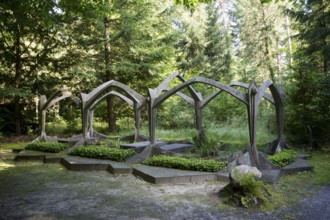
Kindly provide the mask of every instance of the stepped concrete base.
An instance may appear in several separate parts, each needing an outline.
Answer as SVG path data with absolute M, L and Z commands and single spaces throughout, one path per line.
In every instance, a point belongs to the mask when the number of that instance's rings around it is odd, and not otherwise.
M 270 183 L 272 184 L 276 183 L 280 179 L 281 173 L 281 169 L 273 169 L 271 170 L 262 170 L 262 175 L 261 180 L 266 183 Z
M 307 160 L 311 158 L 312 156 L 308 154 L 298 154 L 297 157 L 302 159 Z
M 43 161 L 46 155 L 46 154 L 31 153 L 24 150 L 23 150 L 21 151 L 20 151 L 18 155 L 16 155 L 15 159 L 16 161 L 27 160 L 39 161 Z
M 186 152 L 192 149 L 193 147 L 193 145 L 191 144 L 165 144 L 167 145 L 163 145 L 159 147 L 163 150 L 174 152 L 177 153 L 181 153 Z
M 122 144 L 121 147 L 123 149 L 131 149 L 135 150 L 136 153 L 141 153 L 146 147 L 150 145 L 150 141 L 144 141 L 142 142 L 138 142 L 126 144 Z M 157 147 L 158 146 L 161 146 L 165 144 L 164 142 L 156 142 Z
M 206 181 L 220 181 L 229 182 L 229 174 L 230 170 L 225 169 L 217 173 L 192 171 L 165 168 L 142 165 L 130 165 L 124 162 L 118 162 L 107 160 L 102 160 L 53 154 L 37 152 L 33 152 L 22 150 L 17 155 L 15 158 L 16 161 L 25 160 L 35 160 L 47 163 L 59 163 L 63 165 L 68 169 L 76 171 L 107 171 L 113 174 L 133 174 L 143 179 L 148 182 L 156 184 L 171 184 L 196 183 Z M 308 171 L 313 170 L 313 167 L 306 161 L 300 158 L 298 158 L 295 162 L 281 169 L 276 169 L 262 170 L 262 181 L 269 183 L 275 183 L 279 180 L 281 175 L 284 175 L 302 171 Z
M 79 157 L 65 156 L 54 155 L 22 152 L 18 154 L 15 158 L 16 161 L 27 160 L 31 160 L 38 161 L 46 163 L 59 163 L 65 166 L 67 169 L 75 171 L 107 171 L 113 174 L 132 174 L 133 170 L 130 166 L 123 162 L 118 162 L 107 160 L 102 160 L 83 158 Z
M 204 172 L 192 171 L 188 171 L 182 170 L 157 167 L 141 165 L 134 165 L 133 168 L 134 169 L 133 174 L 140 177 L 146 181 L 151 183 L 158 184 L 173 184 L 192 183 L 196 183 L 203 182 L 209 180 L 217 180 L 217 173 Z
M 113 174 L 131 174 L 132 172 L 132 168 L 123 162 L 116 162 L 108 160 L 101 160 L 84 158 L 67 156 L 62 158 L 61 163 L 67 168 L 71 170 L 78 171 L 108 171 Z
M 228 182 L 230 182 L 229 175 L 229 173 L 225 172 L 219 172 L 216 174 L 217 180 L 217 181 Z
M 19 153 L 25 149 L 12 149 L 12 152 L 15 153 Z
M 314 167 L 311 165 L 306 161 L 300 158 L 297 158 L 297 160 L 295 162 L 288 165 L 282 168 L 282 170 L 281 174 L 290 174 L 298 172 L 306 171 L 310 171 L 313 170 Z
M 64 156 L 58 156 L 46 155 L 44 158 L 43 162 L 46 163 L 61 163 L 61 161 L 63 157 Z

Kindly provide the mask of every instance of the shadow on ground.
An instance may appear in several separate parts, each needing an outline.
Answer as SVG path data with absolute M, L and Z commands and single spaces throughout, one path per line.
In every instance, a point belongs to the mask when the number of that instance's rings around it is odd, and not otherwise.
M 0 219 L 330 219 L 330 187 L 321 188 L 309 198 L 304 199 L 301 203 L 294 207 L 290 207 L 284 210 L 272 213 L 251 212 L 246 209 L 222 209 L 218 206 L 220 199 L 217 195 L 218 191 L 226 184 L 221 182 L 208 182 L 196 184 L 172 185 L 153 185 L 130 175 L 114 176 L 105 171 L 81 172 L 70 171 L 58 164 L 47 164 L 32 162 L 13 162 L 11 154 L 2 152 L 2 156 L 0 160 Z

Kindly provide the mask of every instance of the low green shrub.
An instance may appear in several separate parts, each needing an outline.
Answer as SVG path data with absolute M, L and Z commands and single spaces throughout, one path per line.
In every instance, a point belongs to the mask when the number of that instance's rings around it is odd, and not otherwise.
M 25 149 L 28 150 L 40 151 L 45 152 L 58 153 L 63 150 L 69 147 L 67 144 L 54 142 L 33 142 L 35 143 L 31 143 L 26 146 Z
M 242 206 L 246 208 L 257 207 L 262 204 L 267 203 L 269 199 L 269 192 L 267 188 L 262 181 L 256 180 L 252 174 L 244 174 L 240 183 L 239 189 L 231 184 L 229 184 L 219 192 L 223 199 L 223 202 L 236 206 Z
M 210 131 L 212 130 L 210 130 L 204 131 L 204 134 L 201 134 L 205 136 L 205 142 L 204 144 L 200 137 L 199 132 L 194 136 L 192 137 L 192 141 L 197 149 L 196 150 L 202 157 L 213 156 L 214 156 L 215 153 L 217 148 L 219 145 L 219 138 L 216 132 Z
M 75 149 L 68 154 L 72 155 L 79 156 L 91 158 L 102 159 L 112 160 L 121 162 L 134 155 L 136 151 L 129 149 L 122 149 L 112 148 L 101 146 L 84 146 L 76 149 Z
M 215 161 L 216 160 L 206 159 L 208 160 L 200 159 L 196 159 L 192 158 L 190 159 L 173 156 L 157 155 L 159 156 L 154 156 L 144 161 L 144 164 L 154 166 L 158 166 L 163 167 L 180 169 L 187 170 L 205 171 L 210 172 L 216 172 L 224 168 L 227 164 L 227 162 Z
M 268 160 L 272 162 L 273 164 L 279 168 L 281 168 L 292 163 L 296 160 L 297 156 L 296 152 L 292 150 L 284 150 L 280 152 L 268 157 Z

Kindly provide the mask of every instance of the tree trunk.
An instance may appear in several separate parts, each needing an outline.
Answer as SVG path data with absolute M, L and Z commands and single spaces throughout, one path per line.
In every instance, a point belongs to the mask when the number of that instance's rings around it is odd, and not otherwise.
M 110 37 L 109 28 L 109 18 L 107 15 L 104 19 L 104 49 L 105 49 L 104 53 L 105 57 L 105 75 L 106 81 L 108 81 L 112 79 L 110 67 L 110 48 L 109 35 Z M 116 128 L 116 118 L 114 110 L 113 99 L 110 95 L 108 98 L 107 96 L 107 109 L 108 121 L 108 125 L 110 132 L 115 132 Z
M 19 89 L 20 87 L 21 74 L 22 68 L 21 57 L 20 38 L 20 28 L 18 24 L 17 26 L 15 44 L 15 85 L 16 89 Z M 22 134 L 21 128 L 22 123 L 22 119 L 21 114 L 22 116 L 22 110 L 20 106 L 20 97 L 17 95 L 14 96 L 15 117 L 15 134 L 18 136 Z
M 286 13 L 286 29 L 288 41 L 289 51 L 289 58 L 290 56 L 289 62 L 291 66 L 293 63 L 293 59 L 292 44 L 291 37 L 290 22 L 289 17 Z
M 328 51 L 325 49 L 322 50 L 323 62 L 323 68 L 324 74 L 328 74 L 330 66 L 330 63 Z M 321 23 L 320 25 L 322 29 L 326 29 L 327 27 L 326 14 L 325 10 L 326 6 L 323 4 L 325 4 L 322 0 L 321 5 L 322 9 L 323 7 L 322 14 L 322 18 Z M 325 37 L 323 40 L 322 44 L 325 46 L 328 44 L 327 39 L 329 38 Z
M 15 113 L 15 132 L 16 136 L 20 136 L 22 134 L 21 127 L 22 127 L 21 125 L 22 119 L 21 114 L 22 116 L 21 112 L 20 101 L 19 97 L 15 97 L 14 99 Z
M 270 78 L 274 84 L 276 84 L 275 79 L 275 71 L 272 65 L 272 57 L 270 49 L 269 40 L 267 36 L 267 34 L 264 29 L 266 29 L 267 28 L 263 28 L 262 31 L 263 37 L 264 35 L 265 50 L 265 54 L 266 64 L 269 71 L 270 77 Z M 266 26 L 267 24 L 265 18 L 265 10 L 263 6 L 263 12 L 262 16 L 263 20 L 263 24 Z

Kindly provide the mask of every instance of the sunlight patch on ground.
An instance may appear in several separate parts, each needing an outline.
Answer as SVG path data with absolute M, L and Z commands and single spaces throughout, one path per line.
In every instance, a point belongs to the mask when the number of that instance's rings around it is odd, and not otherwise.
M 15 167 L 15 165 L 10 163 L 5 163 L 7 162 L 0 161 L 0 171 L 5 170 L 9 168 Z

